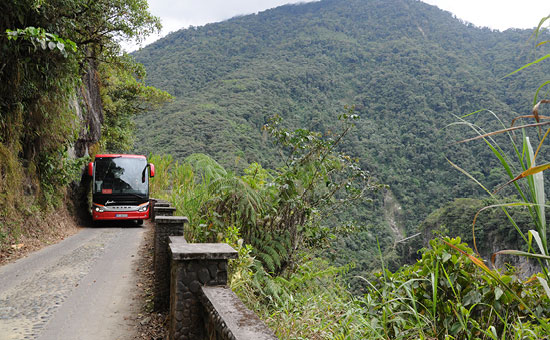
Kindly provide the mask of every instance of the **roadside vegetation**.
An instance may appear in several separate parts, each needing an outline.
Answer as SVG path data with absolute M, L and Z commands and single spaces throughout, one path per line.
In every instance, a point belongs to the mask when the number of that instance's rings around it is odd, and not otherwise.
M 322 135 L 301 129 L 291 131 L 280 127 L 281 122 L 276 120 L 265 127 L 281 149 L 285 166 L 272 170 L 263 168 L 258 164 L 252 164 L 239 175 L 226 170 L 210 157 L 200 154 L 192 155 L 182 162 L 174 161 L 171 156 L 152 155 L 150 159 L 156 165 L 157 173 L 151 184 L 154 195 L 171 200 L 177 209 L 177 213 L 189 217 L 190 224 L 184 233 L 190 242 L 225 241 L 239 251 L 239 259 L 231 263 L 230 283 L 233 290 L 283 339 L 545 339 L 549 333 L 550 299 L 542 275 L 536 275 L 525 282 L 512 267 L 501 271 L 490 270 L 460 238 L 436 238 L 422 251 L 421 257 L 415 264 L 390 271 L 384 266 L 383 254 L 379 252 L 381 271 L 370 277 L 360 278 L 364 286 L 362 294 L 351 294 L 345 276 L 353 265 L 336 267 L 321 254 L 330 250 L 331 240 L 358 231 L 352 227 L 329 227 L 323 223 L 326 214 L 332 214 L 341 202 L 347 205 L 359 198 L 367 198 L 383 187 L 357 167 L 352 159 L 337 151 L 337 145 L 349 130 L 346 121 L 341 134 L 325 140 Z M 299 216 L 298 224 L 287 223 L 288 216 Z M 284 229 L 272 221 L 287 221 Z M 345 117 L 356 118 L 351 111 Z M 369 188 L 367 197 L 361 188 Z
M 383 253 L 379 247 L 381 271 L 375 275 L 361 278 L 364 286 L 361 294 L 350 294 L 345 278 L 352 265 L 336 267 L 321 255 L 330 249 L 332 239 L 356 232 L 356 228 L 326 227 L 323 223 L 339 203 L 361 198 L 365 182 L 369 190 L 384 188 L 358 167 L 343 160 L 352 160 L 336 147 L 347 134 L 348 130 L 325 143 L 326 136 L 301 129 L 292 131 L 281 128 L 278 121 L 272 121 L 264 128 L 281 148 L 282 166 L 273 170 L 265 169 L 255 162 L 239 175 L 228 171 L 207 155 L 191 155 L 180 163 L 167 156 L 151 156 L 161 175 L 152 182 L 156 193 L 172 201 L 180 214 L 188 216 L 191 224 L 185 235 L 191 242 L 224 241 L 237 248 L 241 256 L 231 264 L 230 285 L 253 310 L 283 339 L 550 339 L 550 310 L 549 265 L 543 172 L 550 167 L 550 163 L 536 164 L 550 129 L 545 132 L 540 128 L 550 123 L 549 118 L 539 114 L 541 102 L 535 96 L 533 114 L 513 119 L 509 126 L 493 115 L 503 129 L 488 133 L 469 119 L 482 111 L 458 118 L 458 125 L 473 129 L 478 136 L 464 141 L 483 140 L 495 156 L 510 180 L 489 188 L 449 159 L 450 166 L 457 169 L 489 195 L 487 200 L 458 200 L 451 204 L 474 212 L 469 246 L 458 238 L 450 238 L 445 235 L 456 221 L 454 216 L 448 217 L 449 226 L 438 225 L 445 211 L 435 212 L 425 223 L 425 228 L 437 234 L 415 263 L 390 272 L 385 266 Z M 477 247 L 490 241 L 490 236 L 475 234 L 480 224 L 501 223 L 505 215 L 518 249 L 502 249 L 492 255 L 491 261 L 503 256 L 520 256 L 535 260 L 538 271 L 526 279 L 512 265 L 495 269 L 480 257 Z M 535 123 L 518 124 L 518 119 L 534 119 Z M 497 135 L 507 135 L 504 146 Z M 350 179 L 368 180 L 359 185 Z M 531 142 L 535 137 L 539 140 L 535 149 Z M 352 111 L 344 117 L 356 118 Z M 510 187 L 517 189 L 515 195 L 510 193 Z M 337 226 L 347 225 L 343 220 Z
M 75 206 L 67 196 L 77 187 L 84 165 L 95 152 L 109 150 L 125 151 L 132 146 L 132 125 L 131 117 L 169 99 L 169 94 L 143 85 L 144 69 L 120 51 L 120 39 L 139 39 L 160 28 L 160 20 L 149 13 L 146 0 L 55 1 L 27 0 L 18 1 L 8 0 L 0 3 L 0 127 L 0 253 L 17 250 L 23 239 L 36 241 L 47 239 L 46 221 L 58 215 L 66 215 L 67 206 Z M 53 235 L 64 223 L 52 223 Z
M 348 155 L 359 160 L 359 165 L 390 188 L 373 196 L 374 203 L 351 206 L 331 214 L 328 218 L 338 217 L 361 228 L 349 236 L 338 238 L 325 254 L 331 262 L 340 265 L 355 263 L 346 275 L 354 292 L 361 293 L 364 285 L 358 277 L 368 277 L 372 271 L 381 269 L 377 241 L 382 251 L 385 266 L 394 272 L 404 263 L 413 264 L 419 257 L 417 251 L 434 236 L 417 229 L 431 213 L 457 199 L 484 199 L 484 190 L 466 176 L 462 176 L 446 161 L 446 157 L 462 167 L 487 187 L 493 188 L 507 181 L 508 175 L 484 143 L 456 143 L 452 141 L 471 136 L 469 127 L 444 128 L 458 117 L 483 108 L 491 109 L 508 125 L 514 117 L 528 113 L 534 93 L 550 71 L 550 63 L 542 62 L 502 80 L 504 75 L 530 61 L 533 55 L 546 54 L 550 45 L 542 45 L 533 54 L 532 30 L 511 29 L 501 32 L 468 24 L 422 1 L 332 0 L 285 6 L 225 21 L 178 31 L 133 54 L 148 69 L 148 82 L 174 95 L 173 103 L 151 113 L 137 117 L 136 154 L 167 153 L 180 163 L 194 153 L 207 154 L 228 171 L 241 175 L 246 167 L 256 162 L 266 169 L 276 169 L 283 161 L 262 127 L 273 114 L 279 114 L 288 126 L 326 133 L 331 131 L 344 104 L 353 104 L 360 119 L 341 144 Z M 507 240 L 524 242 L 516 231 L 508 229 L 505 213 L 485 210 L 479 218 L 493 213 L 491 225 L 478 224 L 478 236 L 493 234 L 506 236 L 481 245 L 479 250 L 490 257 L 491 247 L 505 249 Z M 467 119 L 489 131 L 500 129 L 499 123 L 488 114 L 475 114 Z M 471 245 L 471 222 L 457 210 L 463 233 L 439 233 L 444 236 L 459 236 Z M 510 185 L 498 193 L 513 202 L 514 188 Z M 520 208 L 511 212 L 524 220 Z
M 245 147 L 226 152 L 226 139 L 217 152 L 226 158 L 219 161 L 205 154 L 187 154 L 178 161 L 167 155 L 150 155 L 158 171 L 150 186 L 154 196 L 167 199 L 190 221 L 185 237 L 191 242 L 227 242 L 239 251 L 239 259 L 230 263 L 230 286 L 283 339 L 549 339 L 550 330 L 550 275 L 544 172 L 550 165 L 542 161 L 549 131 L 543 129 L 550 121 L 539 111 L 547 102 L 539 98 L 549 83 L 543 83 L 535 94 L 533 114 L 509 122 L 479 118 L 481 112 L 457 118 L 459 126 L 473 130 L 490 149 L 484 153 L 497 156 L 494 164 L 476 159 L 463 144 L 451 153 L 480 171 L 469 171 L 450 161 L 474 185 L 464 187 L 446 170 L 431 168 L 424 172 L 405 164 L 408 157 L 418 164 L 433 164 L 433 159 L 441 158 L 440 141 L 416 143 L 408 125 L 389 123 L 388 116 L 398 115 L 398 122 L 408 122 L 412 110 L 433 114 L 436 124 L 428 124 L 428 114 L 413 121 L 424 122 L 413 129 L 435 139 L 435 129 L 443 120 L 436 114 L 450 109 L 471 110 L 473 105 L 461 85 L 467 83 L 480 98 L 486 95 L 465 75 L 469 72 L 484 79 L 484 73 L 464 64 L 458 78 L 424 79 L 423 96 L 415 96 L 397 73 L 363 74 L 366 86 L 356 80 L 354 56 L 346 56 L 346 77 L 314 69 L 301 70 L 297 76 L 281 79 L 271 74 L 267 94 L 284 93 L 280 112 L 298 111 L 309 114 L 309 108 L 298 99 L 308 98 L 319 107 L 325 107 L 320 92 L 343 100 L 353 89 L 331 85 L 354 83 L 360 111 L 378 112 L 362 128 L 373 137 L 363 144 L 353 127 L 361 122 L 353 108 L 329 119 L 331 127 L 321 126 L 318 111 L 289 122 L 276 116 L 267 122 L 248 113 L 257 111 L 257 103 L 235 114 L 240 122 L 227 124 L 249 147 L 267 164 L 243 161 L 230 167 L 225 165 L 244 155 Z M 72 146 L 84 138 L 90 156 L 99 151 L 123 152 L 132 148 L 134 115 L 157 107 L 171 98 L 167 93 L 143 85 L 144 69 L 120 51 L 119 38 L 139 38 L 159 28 L 159 20 L 148 13 L 146 0 L 54 1 L 26 0 L 0 3 L 0 77 L 0 251 L 32 234 L 29 216 L 44 216 L 63 208 L 69 185 L 78 178 L 88 157 L 71 158 Z M 389 262 L 394 256 L 375 227 L 357 224 L 355 212 L 380 199 L 380 191 L 387 188 L 378 178 L 388 178 L 416 222 L 420 213 L 432 210 L 436 200 L 451 197 L 443 186 L 432 185 L 434 177 L 444 178 L 447 185 L 460 187 L 459 192 L 473 196 L 486 191 L 489 201 L 455 201 L 475 211 L 468 245 L 446 235 L 457 218 L 449 217 L 449 224 L 441 226 L 443 211 L 434 212 L 425 223 L 427 230 L 439 233 L 410 265 L 390 269 Z M 526 280 L 512 267 L 493 269 L 479 257 L 477 249 L 490 238 L 476 233 L 481 224 L 494 225 L 515 235 L 516 249 L 500 249 L 495 256 L 519 256 L 533 260 L 539 271 Z M 379 264 L 379 272 L 354 277 L 360 292 L 352 295 L 347 278 L 355 263 L 336 266 L 330 257 L 340 239 L 365 234 L 375 249 L 367 261 Z M 411 42 L 394 32 L 391 45 L 386 40 L 363 45 L 379 47 L 367 61 L 377 68 L 386 62 L 385 55 L 408 55 L 397 65 L 424 65 L 415 57 L 440 53 L 454 60 L 441 46 L 424 45 L 421 50 L 410 49 Z M 95 77 L 104 116 L 100 135 L 90 137 L 91 126 L 76 113 L 75 106 L 89 108 L 81 96 L 86 75 Z M 319 62 L 302 65 L 320 65 L 329 57 L 341 60 L 341 54 L 326 56 L 324 44 L 336 42 L 355 47 L 357 42 L 327 31 L 320 35 L 311 53 Z M 258 88 L 242 82 L 251 74 L 245 73 L 221 81 L 215 91 L 234 93 L 230 101 Z M 198 108 L 215 116 L 224 110 L 209 102 L 208 94 L 200 94 Z M 263 136 L 276 146 L 257 145 L 248 121 L 263 126 Z M 391 99 L 380 85 L 393 76 L 401 81 Z M 416 89 L 420 78 L 432 74 L 419 68 L 418 74 L 408 74 L 407 82 Z M 403 155 L 388 136 L 400 137 L 403 143 L 416 145 Z M 287 128 L 301 122 L 319 126 L 322 132 Z M 214 65 L 200 55 L 195 73 Z M 364 170 L 366 162 L 376 164 L 383 176 Z M 400 7 L 404 20 L 394 20 L 401 25 L 414 19 Z M 289 93 L 280 90 L 283 83 L 299 84 Z M 391 24 L 381 22 L 369 28 L 375 33 Z M 186 92 L 192 83 L 168 85 Z M 447 89 L 439 97 L 425 95 L 441 88 Z M 510 39 L 522 39 L 523 32 L 509 32 Z M 185 119 L 199 119 L 192 106 Z M 211 131 L 195 130 L 210 142 Z M 503 214 L 511 227 L 502 227 L 502 216 L 482 214 Z M 355 159 L 352 153 L 367 155 L 368 160 Z M 194 34 L 210 35 L 209 31 L 198 29 Z M 296 71 L 295 62 L 282 65 Z M 227 119 L 212 119 L 218 127 Z M 502 49 L 498 49 L 489 56 L 499 57 Z M 429 192 L 417 191 L 422 187 L 431 187 Z M 196 77 L 204 87 L 208 80 Z M 502 174 L 511 182 L 501 183 Z M 493 133 L 484 131 L 500 125 Z M 520 123 L 531 118 L 537 123 Z M 444 61 L 436 59 L 430 68 Z M 526 66 L 540 63 L 545 56 Z M 451 97 L 451 108 L 444 102 Z

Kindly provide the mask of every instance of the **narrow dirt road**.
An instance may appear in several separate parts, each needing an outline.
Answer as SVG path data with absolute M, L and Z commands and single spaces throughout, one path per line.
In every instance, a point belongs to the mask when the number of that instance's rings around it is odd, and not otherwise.
M 123 226 L 85 229 L 60 243 L 43 249 L 25 258 L 0 268 L 0 340 L 9 339 L 38 339 L 42 340 L 57 339 L 69 340 L 106 339 L 133 339 L 135 332 L 132 317 L 140 310 L 135 300 L 136 266 L 138 250 L 144 234 L 144 229 L 131 225 Z

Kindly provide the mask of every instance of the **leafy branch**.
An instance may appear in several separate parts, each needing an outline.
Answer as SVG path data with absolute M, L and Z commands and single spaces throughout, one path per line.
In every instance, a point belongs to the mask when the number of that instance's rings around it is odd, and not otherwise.
M 68 51 L 75 53 L 77 50 L 77 45 L 69 39 L 63 39 L 55 34 L 46 32 L 44 28 L 30 26 L 23 29 L 19 29 L 13 30 L 7 29 L 6 32 L 8 40 L 16 41 L 20 39 L 28 41 L 33 45 L 36 51 L 39 47 L 43 50 L 59 51 L 64 57 L 68 57 Z

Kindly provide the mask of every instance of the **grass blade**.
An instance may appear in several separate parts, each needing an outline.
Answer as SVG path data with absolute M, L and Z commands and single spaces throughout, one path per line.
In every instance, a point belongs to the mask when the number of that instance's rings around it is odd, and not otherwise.
M 537 231 L 533 230 L 529 230 L 529 243 L 532 244 L 532 238 L 534 238 L 540 250 L 543 255 L 548 255 L 543 246 L 542 240 L 539 233 Z
M 529 169 L 524 172 L 529 172 L 529 185 L 531 188 L 533 201 L 536 205 L 535 209 L 536 209 L 538 220 L 538 226 L 537 230 L 539 234 L 542 245 L 542 253 L 547 255 L 546 230 L 546 221 L 544 204 L 546 200 L 544 190 L 544 180 L 542 172 L 548 168 L 550 164 L 545 164 L 540 166 L 536 166 L 533 150 L 528 137 L 524 137 L 528 150 L 528 160 L 527 158 Z
M 439 278 L 439 262 L 436 262 L 436 265 L 435 272 L 431 272 L 432 295 L 432 315 L 435 320 L 436 318 L 437 298 L 437 294 Z
M 548 297 L 550 298 L 550 287 L 549 287 L 547 282 L 544 278 L 537 276 L 537 278 L 539 281 L 541 285 L 545 291 Z
M 530 258 L 534 258 L 541 259 L 550 260 L 550 256 L 545 255 L 541 254 L 536 254 L 518 250 L 501 250 L 499 251 L 494 253 L 491 257 L 491 262 L 494 267 L 496 256 L 499 255 L 511 255 L 522 256 Z
M 495 195 L 470 174 L 465 170 L 458 166 L 448 159 L 446 160 L 455 168 L 464 174 L 469 178 L 472 180 L 487 192 L 492 198 L 496 199 Z M 521 230 L 510 214 L 508 212 L 505 207 L 505 205 L 498 205 L 496 206 L 500 206 L 505 214 L 516 230 L 520 235 L 525 242 L 527 242 L 528 241 L 524 234 L 521 231 Z M 528 206 L 531 204 L 526 204 L 524 205 Z
M 529 168 L 521 173 L 517 176 L 509 181 L 501 185 L 494 190 L 494 192 L 497 192 L 504 187 L 518 180 L 529 176 L 536 175 L 550 168 L 550 163 L 545 164 Z M 537 200 L 542 199 L 544 196 L 543 181 L 541 187 L 540 181 L 541 183 L 542 173 L 541 176 L 537 176 L 534 181 Z
M 475 235 L 475 228 L 477 219 L 480 213 L 485 210 L 493 208 L 502 207 L 500 208 L 511 207 L 520 207 L 531 206 L 533 205 L 529 203 L 519 202 L 513 202 L 511 203 L 495 204 L 483 207 L 475 214 L 472 224 L 472 229 L 473 243 L 475 252 L 479 255 L 479 250 L 478 252 L 477 247 Z M 527 240 L 524 234 L 519 229 L 517 230 L 524 240 L 527 242 Z
M 501 79 L 503 79 L 512 75 L 520 71 L 538 63 L 550 57 L 550 54 L 548 54 L 532 62 L 527 64 L 516 70 L 506 75 Z
M 488 133 L 478 136 L 463 140 L 456 142 L 457 144 L 462 143 L 464 143 L 476 140 L 495 135 L 513 131 L 525 128 L 536 127 L 544 126 L 550 124 L 550 120 L 545 122 L 535 123 L 531 124 L 527 124 L 519 126 L 516 126 L 499 130 Z

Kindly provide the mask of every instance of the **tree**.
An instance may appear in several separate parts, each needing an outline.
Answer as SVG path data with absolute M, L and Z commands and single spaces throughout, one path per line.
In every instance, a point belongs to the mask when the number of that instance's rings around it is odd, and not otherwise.
M 119 39 L 141 39 L 150 32 L 160 28 L 159 19 L 148 13 L 146 0 L 9 0 L 0 2 L 0 193 L 0 228 L 7 219 L 16 219 L 20 212 L 35 204 L 46 209 L 59 202 L 64 192 L 63 188 L 78 174 L 80 160 L 70 160 L 68 150 L 81 131 L 87 131 L 89 126 L 82 127 L 75 108 L 78 104 L 77 89 L 95 86 L 95 82 L 83 82 L 82 78 L 86 75 L 95 80 L 98 65 L 102 63 L 129 65 L 127 57 L 120 55 Z M 141 94 L 152 92 L 146 89 Z M 82 105 L 87 99 L 82 98 Z
M 104 63 L 100 65 L 101 81 L 101 95 L 105 119 L 102 128 L 102 134 L 100 142 L 101 149 L 110 152 L 120 152 L 129 150 L 133 147 L 135 129 L 134 116 L 153 110 L 171 99 L 171 97 L 167 92 L 159 90 L 151 86 L 144 85 L 145 71 L 141 64 L 137 64 L 126 57 L 125 62 L 114 64 Z
M 338 150 L 340 143 L 352 128 L 358 117 L 350 110 L 340 116 L 342 125 L 339 131 L 327 136 L 304 129 L 289 130 L 281 126 L 281 117 L 275 116 L 264 128 L 276 141 L 281 149 L 282 165 L 274 170 L 266 170 L 256 163 L 251 164 L 245 171 L 245 176 L 238 176 L 226 171 L 216 171 L 221 167 L 206 156 L 187 158 L 196 173 L 203 173 L 201 180 L 207 183 L 210 199 L 203 200 L 202 217 L 191 219 L 207 226 L 208 234 L 202 233 L 206 238 L 198 241 L 214 240 L 231 228 L 236 228 L 246 244 L 253 245 L 253 252 L 269 272 L 281 274 L 289 265 L 293 265 L 297 254 L 307 249 L 319 249 L 328 246 L 330 239 L 342 229 L 329 224 L 336 220 L 328 218 L 340 205 L 348 207 L 353 201 L 368 200 L 371 193 L 381 187 L 368 172 L 361 169 L 358 161 Z M 176 189 L 179 194 L 183 190 Z

